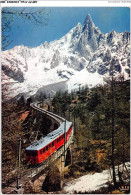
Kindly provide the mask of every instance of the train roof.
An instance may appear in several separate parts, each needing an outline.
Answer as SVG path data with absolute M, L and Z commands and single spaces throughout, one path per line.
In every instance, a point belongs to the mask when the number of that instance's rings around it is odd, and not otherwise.
M 61 135 L 64 133 L 65 123 L 64 121 L 58 128 L 58 129 L 55 130 L 51 132 L 44 137 L 39 140 L 32 143 L 32 145 L 31 145 L 25 149 L 27 150 L 25 151 L 36 151 L 41 149 L 49 144 L 59 137 Z M 73 122 L 66 121 L 66 133 L 70 127 L 72 123 Z

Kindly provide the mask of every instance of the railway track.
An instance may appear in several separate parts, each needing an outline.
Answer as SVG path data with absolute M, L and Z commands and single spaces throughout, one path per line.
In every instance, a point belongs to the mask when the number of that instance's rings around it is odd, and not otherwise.
M 55 114 L 49 111 L 47 111 L 41 108 L 40 106 L 41 102 L 37 103 L 32 103 L 31 106 L 32 108 L 40 112 L 45 114 L 53 119 L 59 123 L 60 126 L 61 124 L 62 123 L 66 121 L 66 119 L 62 118 L 62 117 Z

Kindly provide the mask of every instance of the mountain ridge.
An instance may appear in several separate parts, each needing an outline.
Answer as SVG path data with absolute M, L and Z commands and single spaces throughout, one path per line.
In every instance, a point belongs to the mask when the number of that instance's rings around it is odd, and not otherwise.
M 1 60 L 2 64 L 2 82 L 4 86 L 8 84 L 11 91 L 16 89 L 14 93 L 11 93 L 7 96 L 14 96 L 24 92 L 30 95 L 34 95 L 43 86 L 60 82 L 67 81 L 67 89 L 71 91 L 81 85 L 81 86 L 86 84 L 91 87 L 100 84 L 104 84 L 104 79 L 110 76 L 110 68 L 112 59 L 115 59 L 114 64 L 115 76 L 123 75 L 125 79 L 130 79 L 130 33 L 126 32 L 118 33 L 114 31 L 104 34 L 95 25 L 92 20 L 91 16 L 88 14 L 84 21 L 83 25 L 79 23 L 73 28 L 64 36 L 60 40 L 55 40 L 49 43 L 45 42 L 39 46 L 32 48 L 25 46 L 16 46 L 9 50 L 3 51 Z M 10 85 L 14 81 L 14 85 L 12 84 Z

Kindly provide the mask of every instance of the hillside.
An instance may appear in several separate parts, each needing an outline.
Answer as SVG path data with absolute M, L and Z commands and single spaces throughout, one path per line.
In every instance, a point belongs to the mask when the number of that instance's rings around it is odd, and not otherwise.
M 130 95 L 130 81 L 114 81 L 113 99 L 112 94 L 111 85 L 108 84 L 90 89 L 86 86 L 82 88 L 79 88 L 79 91 L 70 93 L 61 91 L 57 92 L 53 99 L 45 99 L 44 108 L 45 108 L 62 116 L 68 120 L 73 122 L 74 126 L 74 143 L 72 148 L 73 156 L 73 164 L 65 167 L 64 178 L 65 178 L 64 182 L 67 182 L 73 179 L 79 178 L 81 176 L 87 174 L 98 173 L 108 169 L 111 167 L 112 129 L 112 108 L 114 111 L 114 124 L 115 122 L 114 131 L 114 162 L 116 166 L 130 161 Z M 28 167 L 25 162 L 25 149 L 30 143 L 36 139 L 40 139 L 41 136 L 45 136 L 49 131 L 51 123 L 47 118 L 43 118 L 42 116 L 36 121 L 30 110 L 29 105 L 22 98 L 21 101 L 11 101 L 5 104 L 3 102 L 2 127 L 2 189 L 17 179 L 18 163 L 18 154 L 19 138 L 21 137 L 22 142 L 21 161 L 21 174 L 27 173 Z M 28 193 L 34 193 L 33 188 L 28 189 L 25 187 Z M 112 184 L 111 184 L 105 190 L 113 191 Z M 46 193 L 42 191 L 38 191 L 35 189 L 37 193 Z M 114 107 L 112 107 L 112 99 L 114 102 Z M 118 180 L 118 186 L 121 185 L 119 179 Z M 122 175 L 126 173 L 123 171 Z M 41 98 L 44 99 L 45 95 Z

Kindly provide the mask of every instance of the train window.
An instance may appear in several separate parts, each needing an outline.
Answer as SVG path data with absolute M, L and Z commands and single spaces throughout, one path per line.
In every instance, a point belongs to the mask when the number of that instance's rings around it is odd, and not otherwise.
M 57 144 L 59 142 L 58 138 L 57 140 Z
M 43 150 L 43 153 L 45 153 L 45 147 Z
M 51 144 L 49 144 L 49 148 L 51 148 Z
M 46 151 L 48 151 L 48 145 L 46 148 Z
M 26 155 L 29 156 L 31 155 L 31 152 L 30 151 L 26 151 Z
M 59 142 L 61 139 L 61 137 L 59 137 Z
M 32 156 L 37 156 L 37 151 L 32 151 Z
M 54 142 L 52 142 L 52 148 L 54 146 Z
M 42 150 L 40 150 L 40 154 L 42 154 Z

